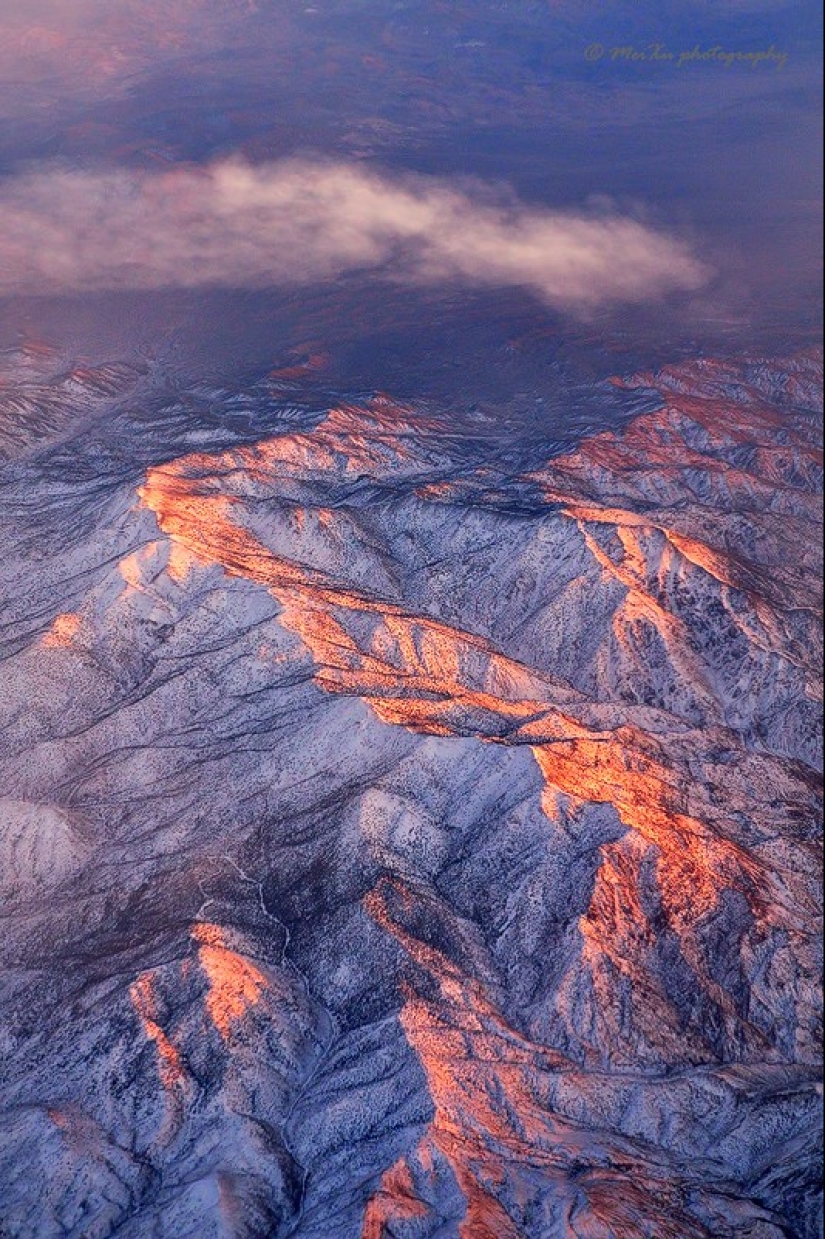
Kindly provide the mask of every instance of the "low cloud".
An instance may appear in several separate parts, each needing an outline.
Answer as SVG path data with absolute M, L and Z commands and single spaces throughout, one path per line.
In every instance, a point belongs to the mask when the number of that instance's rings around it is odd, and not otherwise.
M 183 166 L 162 171 L 83 172 L 52 169 L 11 177 L 0 183 L 0 290 L 4 295 L 73 293 L 97 290 L 211 286 L 261 288 L 316 283 L 359 271 L 416 284 L 461 281 L 474 286 L 519 286 L 530 290 L 549 305 L 581 311 L 604 304 L 648 300 L 676 290 L 695 290 L 708 280 L 708 271 L 682 241 L 629 217 L 552 212 L 497 197 L 483 187 L 461 188 L 433 178 L 392 178 L 352 164 L 297 160 L 258 165 L 232 160 L 201 167 Z

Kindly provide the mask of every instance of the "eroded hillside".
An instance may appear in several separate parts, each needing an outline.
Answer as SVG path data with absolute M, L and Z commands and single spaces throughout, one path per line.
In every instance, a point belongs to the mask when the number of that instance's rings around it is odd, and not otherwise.
M 106 487 L 82 470 L 56 493 L 47 460 L 11 478 L 7 492 L 0 824 L 3 954 L 0 1233 L 17 1237 L 296 1236 L 302 1239 L 814 1239 L 817 1232 L 821 666 L 821 459 L 815 413 L 822 372 L 807 358 L 785 363 L 697 363 L 621 381 L 657 398 L 624 428 L 596 433 L 536 468 L 467 464 L 423 412 L 381 395 L 232 448 L 196 448 Z M 33 548 L 30 529 L 51 512 L 64 534 Z

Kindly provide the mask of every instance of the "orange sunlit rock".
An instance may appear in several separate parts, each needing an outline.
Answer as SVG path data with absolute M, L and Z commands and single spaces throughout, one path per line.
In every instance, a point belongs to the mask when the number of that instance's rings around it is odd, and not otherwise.
M 406 984 L 400 1020 L 408 1041 L 424 1069 L 434 1109 L 433 1118 L 413 1154 L 391 1168 L 387 1180 L 397 1191 L 386 1190 L 384 1181 L 367 1208 L 362 1239 L 389 1239 L 394 1227 L 426 1203 L 430 1183 L 440 1162 L 448 1166 L 465 1203 L 457 1231 L 461 1239 L 530 1239 L 535 1232 L 525 1220 L 531 1209 L 530 1175 L 540 1168 L 544 1187 L 532 1206 L 552 1202 L 559 1233 L 644 1236 L 636 1221 L 664 1208 L 660 1232 L 664 1239 L 680 1239 L 688 1222 L 673 1191 L 662 1182 L 655 1166 L 639 1167 L 632 1187 L 611 1172 L 587 1171 L 571 1185 L 570 1170 L 585 1158 L 606 1164 L 618 1152 L 600 1144 L 601 1137 L 554 1113 L 551 1100 L 554 1076 L 577 1071 L 572 1063 L 559 1054 L 530 1041 L 508 1025 L 478 983 L 468 977 L 438 950 L 423 943 L 403 923 L 416 909 L 414 893 L 398 881 L 387 879 L 367 895 L 364 906 L 375 921 L 403 947 L 428 980 L 422 986 Z M 568 1229 L 574 1217 L 589 1230 Z
M 134 1007 L 141 1020 L 145 1035 L 154 1042 L 158 1056 L 158 1067 L 161 1080 L 165 1088 L 169 1089 L 183 1080 L 185 1075 L 180 1055 L 158 1021 L 158 1002 L 153 975 L 147 972 L 140 975 L 130 986 L 130 996 Z
M 659 742 L 636 726 L 594 727 L 595 714 L 576 692 L 500 654 L 485 639 L 353 591 L 312 568 L 274 554 L 240 523 L 236 497 L 217 489 L 242 472 L 246 488 L 273 479 L 281 469 L 383 470 L 389 453 L 396 462 L 404 434 L 394 423 L 381 432 L 384 410 L 379 400 L 366 417 L 372 437 L 366 440 L 364 420 L 356 427 L 356 413 L 345 408 L 334 410 L 313 435 L 286 436 L 210 458 L 197 454 L 149 474 L 141 495 L 164 531 L 194 555 L 216 561 L 230 574 L 243 575 L 271 589 L 282 605 L 281 623 L 299 636 L 316 664 L 315 680 L 325 691 L 361 696 L 383 722 L 436 736 L 469 735 L 497 743 L 529 743 L 549 788 L 614 807 L 622 823 L 654 849 L 663 910 L 697 973 L 725 1011 L 731 1008 L 696 946 L 696 925 L 714 914 L 726 889 L 742 891 L 759 919 L 776 920 L 778 905 L 791 912 L 795 895 L 777 888 L 764 898 L 765 873 L 753 856 L 718 834 L 718 817 L 700 804 L 689 810 L 685 800 L 685 776 Z M 664 579 L 674 569 L 670 558 L 679 555 L 727 586 L 737 578 L 737 570 L 716 550 L 619 507 L 587 506 L 568 496 L 570 518 L 576 522 L 597 565 L 628 591 L 612 622 L 616 641 L 622 648 L 641 619 L 653 625 L 672 654 L 675 667 L 702 694 L 702 675 L 689 654 L 682 623 L 663 606 L 649 580 L 650 538 L 661 537 L 658 572 Z M 626 442 L 610 435 L 585 445 L 591 471 L 637 450 L 632 429 Z M 607 870 L 600 881 L 590 919 L 583 923 L 589 951 L 597 952 L 597 935 L 609 944 L 609 918 L 603 917 Z M 605 523 L 616 529 L 621 556 L 617 559 L 603 550 L 594 530 Z M 576 482 L 580 467 L 575 457 L 553 461 L 552 475 Z M 672 460 L 669 432 L 662 430 L 662 458 Z M 629 953 L 633 935 L 618 938 Z
M 199 963 L 208 981 L 209 988 L 205 1001 L 207 1011 L 212 1022 L 225 1041 L 230 1041 L 236 1026 L 249 1010 L 257 1004 L 267 987 L 266 977 L 251 963 L 226 945 L 224 934 L 219 926 L 203 922 L 194 926 L 192 936 L 199 945 L 198 954 Z
M 81 627 L 81 616 L 71 613 L 63 613 L 55 618 L 43 638 L 43 645 L 47 648 L 67 648 L 71 646 Z
M 385 1239 L 388 1224 L 394 1221 L 406 1221 L 427 1216 L 428 1209 L 415 1195 L 414 1181 L 405 1160 L 400 1160 L 382 1176 L 380 1187 L 367 1206 L 362 1230 L 361 1239 Z

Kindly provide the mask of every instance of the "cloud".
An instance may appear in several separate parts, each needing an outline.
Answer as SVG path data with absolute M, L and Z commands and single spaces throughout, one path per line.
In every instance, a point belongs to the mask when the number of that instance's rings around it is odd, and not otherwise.
M 49 169 L 16 175 L 0 183 L 0 294 L 50 294 L 112 289 L 157 289 L 165 287 L 278 287 L 329 281 L 348 273 L 371 273 L 409 283 L 461 281 L 472 286 L 523 286 L 552 306 L 585 309 L 613 302 L 648 300 L 674 290 L 695 290 L 707 281 L 708 271 L 683 242 L 634 219 L 615 215 L 585 215 L 534 208 L 477 186 L 458 188 L 443 180 L 384 176 L 356 164 L 295 160 L 255 165 L 235 159 L 201 167 L 185 165 L 162 171 L 72 171 Z

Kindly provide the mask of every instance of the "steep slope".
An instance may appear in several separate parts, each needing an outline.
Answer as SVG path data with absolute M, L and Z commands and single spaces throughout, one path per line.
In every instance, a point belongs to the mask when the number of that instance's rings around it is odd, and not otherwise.
M 822 377 L 815 359 L 777 363 L 699 363 L 623 382 L 660 396 L 656 408 L 522 473 L 457 456 L 440 423 L 384 397 L 331 409 L 320 423 L 226 450 L 199 450 L 149 468 L 140 485 L 75 479 L 76 505 L 95 514 L 27 583 L 28 538 L 10 539 L 2 746 L 4 1136 L 0 1142 L 0 1224 L 10 1236 L 299 1236 L 303 1239 L 733 1237 L 814 1239 L 818 1225 L 815 1150 L 820 1017 L 818 956 L 821 462 L 813 412 Z M 9 512 L 50 508 L 48 461 L 11 484 Z M 49 1189 L 36 1192 L 20 1168 L 38 1164 Z M 29 587 L 39 599 L 35 615 L 19 604 Z

